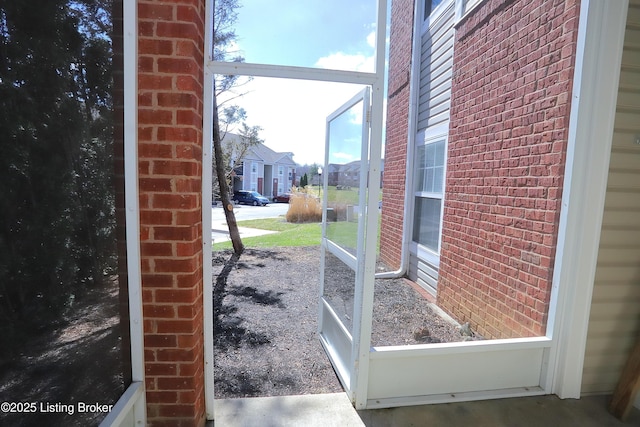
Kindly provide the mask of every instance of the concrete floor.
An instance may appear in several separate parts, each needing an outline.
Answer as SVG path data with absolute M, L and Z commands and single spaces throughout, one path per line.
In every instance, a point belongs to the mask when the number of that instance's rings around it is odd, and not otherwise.
M 220 400 L 215 402 L 215 422 L 208 422 L 207 427 L 292 427 L 296 426 L 311 427 L 409 427 L 413 426 L 446 427 L 613 427 L 640 426 L 640 411 L 635 409 L 624 423 L 611 416 L 607 411 L 608 396 L 591 396 L 576 400 L 561 400 L 555 396 L 545 396 L 405 407 L 359 411 L 355 411 L 344 393 L 330 394 Z

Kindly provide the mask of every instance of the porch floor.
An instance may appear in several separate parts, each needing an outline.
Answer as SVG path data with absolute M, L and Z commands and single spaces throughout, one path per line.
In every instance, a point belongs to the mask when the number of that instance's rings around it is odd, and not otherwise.
M 552 426 L 575 427 L 599 427 L 640 426 L 640 410 L 634 408 L 629 418 L 623 423 L 607 412 L 608 396 L 591 396 L 576 400 L 570 399 L 562 400 L 554 396 L 543 396 L 492 400 L 357 411 L 353 407 L 344 393 L 330 394 L 252 398 L 220 400 L 215 402 L 215 421 L 208 422 L 206 427 L 281 427 L 290 426 L 319 427 L 350 427 L 354 426 L 379 427 L 437 426 L 455 427 L 459 426 L 490 427 L 543 427 Z

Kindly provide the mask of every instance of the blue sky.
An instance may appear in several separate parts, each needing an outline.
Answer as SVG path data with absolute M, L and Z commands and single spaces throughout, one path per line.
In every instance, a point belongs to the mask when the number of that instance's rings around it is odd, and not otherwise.
M 236 48 L 248 63 L 261 63 L 359 71 L 373 71 L 376 0 L 328 0 L 322 1 L 300 0 L 244 0 L 243 5 L 238 11 L 239 15 L 236 27 L 237 43 Z M 236 92 L 245 94 L 232 102 L 246 108 L 248 125 L 262 126 L 261 136 L 267 146 L 278 152 L 293 152 L 295 161 L 301 164 L 324 163 L 324 153 L 326 117 L 361 90 L 363 86 L 264 78 L 255 78 L 249 83 L 239 88 Z
M 373 55 L 373 47 L 366 40 L 375 28 L 376 10 L 376 0 L 328 0 L 324 1 L 296 0 L 245 0 L 243 5 L 239 10 L 239 17 L 236 28 L 239 46 L 245 57 L 246 62 L 304 66 L 318 66 L 319 59 L 338 54 L 369 57 Z

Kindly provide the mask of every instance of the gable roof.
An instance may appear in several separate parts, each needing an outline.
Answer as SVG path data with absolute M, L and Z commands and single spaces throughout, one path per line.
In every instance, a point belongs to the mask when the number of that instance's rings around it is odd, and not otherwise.
M 296 164 L 293 158 L 294 153 L 290 152 L 277 152 L 268 147 L 264 143 L 260 143 L 249 148 L 244 158 L 259 160 L 268 165 L 281 164 L 295 166 Z M 222 140 L 222 144 L 224 145 L 234 139 L 247 139 L 240 135 L 228 132 L 227 132 Z

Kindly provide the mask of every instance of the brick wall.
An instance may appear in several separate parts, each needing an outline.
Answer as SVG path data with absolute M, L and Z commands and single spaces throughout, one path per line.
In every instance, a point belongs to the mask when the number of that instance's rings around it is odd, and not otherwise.
M 486 338 L 499 338 L 544 335 L 547 320 L 567 142 L 571 92 L 579 12 L 576 0 L 489 0 L 458 25 L 456 32 L 450 130 L 438 299 L 438 304 L 461 322 L 468 322 Z
M 393 0 L 391 7 L 391 29 L 390 38 L 388 90 L 385 157 L 383 188 L 383 201 L 380 245 L 381 259 L 394 269 L 399 268 L 401 255 L 402 229 L 404 218 L 404 200 L 408 129 L 409 87 L 411 64 L 413 28 L 413 0 Z
M 139 186 L 145 361 L 148 418 L 150 426 L 203 426 L 204 422 L 202 235 L 201 212 L 203 72 L 204 30 L 205 9 L 203 0 L 140 1 L 138 5 L 138 132 Z

